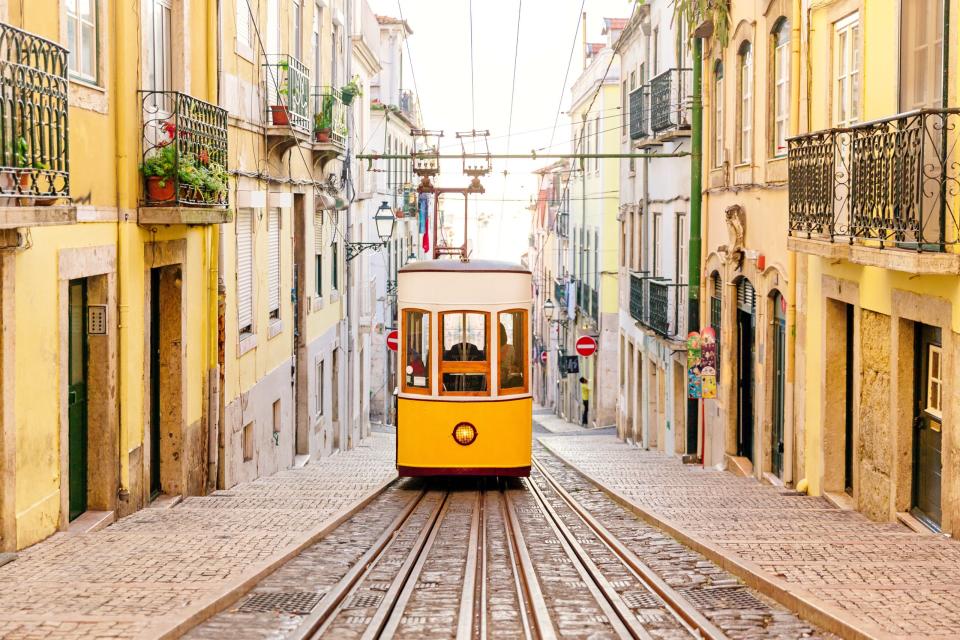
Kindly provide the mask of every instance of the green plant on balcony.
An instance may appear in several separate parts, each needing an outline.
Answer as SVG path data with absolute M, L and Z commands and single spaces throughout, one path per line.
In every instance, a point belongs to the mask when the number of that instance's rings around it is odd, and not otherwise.
M 332 126 L 332 118 L 334 98 L 332 94 L 328 94 L 323 97 L 323 102 L 320 111 L 314 115 L 314 128 L 315 140 L 318 142 L 328 142 Z
M 224 200 L 227 192 L 229 175 L 222 164 L 210 160 L 209 152 L 202 148 L 198 154 L 188 153 L 179 154 L 175 144 L 166 144 L 153 152 L 139 167 L 146 181 L 147 201 L 154 203 L 173 202 L 178 195 L 190 201 L 217 204 Z
M 348 106 L 350 105 L 355 97 L 363 95 L 359 81 L 359 77 L 355 75 L 352 79 L 341 88 L 341 98 L 343 103 Z
M 146 181 L 147 200 L 151 202 L 164 202 L 173 201 L 175 194 L 175 180 L 178 170 L 176 144 L 166 144 L 156 150 L 141 163 L 140 170 Z
M 50 182 L 41 173 L 50 169 L 49 164 L 38 159 L 31 159 L 30 147 L 26 139 L 21 136 L 17 140 L 13 149 L 7 151 L 5 165 L 19 168 L 14 177 L 5 175 L 4 191 L 17 191 L 15 184 L 19 182 L 19 193 L 28 193 L 41 190 L 41 179 L 47 180 L 48 187 Z M 20 198 L 18 202 L 21 205 L 30 205 L 47 206 L 56 202 L 57 198 L 32 198 Z
M 278 72 L 277 96 L 283 98 L 279 101 L 284 104 L 271 105 L 271 113 L 272 123 L 277 126 L 288 126 L 290 122 L 289 115 L 289 101 L 287 98 L 289 94 L 288 81 L 289 83 L 289 60 L 285 57 L 280 59 L 276 65 Z M 268 83 L 270 75 L 268 73 Z

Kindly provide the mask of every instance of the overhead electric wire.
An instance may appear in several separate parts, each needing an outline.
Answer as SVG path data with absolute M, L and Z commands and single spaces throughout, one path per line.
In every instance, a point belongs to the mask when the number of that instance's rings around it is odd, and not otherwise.
M 425 127 L 424 122 L 421 104 L 421 95 L 418 88 L 414 67 L 413 59 L 408 38 L 406 34 L 406 22 L 402 11 L 401 0 L 397 0 L 397 5 L 400 19 L 404 27 L 404 41 L 407 51 L 411 76 L 412 78 L 417 99 L 417 108 L 419 123 L 419 127 Z
M 506 153 L 509 155 L 512 130 L 512 122 L 516 84 L 516 77 L 519 46 L 522 9 L 522 0 L 518 0 L 518 7 L 514 57 L 511 90 L 511 94 L 508 121 L 508 127 L 506 145 Z M 508 177 L 508 168 L 509 160 L 504 160 L 503 181 L 501 197 L 501 214 L 498 220 L 498 227 L 497 236 L 499 241 L 502 231 L 502 222 L 505 205 L 506 185 Z
M 474 30 L 473 23 L 472 0 L 468 0 L 469 10 L 470 44 L 470 56 L 471 78 L 471 103 L 472 129 L 476 131 L 475 114 L 475 76 L 474 53 Z
M 582 19 L 584 6 L 586 0 L 582 0 L 580 8 L 568 59 L 568 62 L 562 86 L 556 115 L 551 138 L 550 146 L 552 146 L 562 107 L 564 97 L 566 93 L 567 83 L 578 36 L 580 29 L 580 23 Z

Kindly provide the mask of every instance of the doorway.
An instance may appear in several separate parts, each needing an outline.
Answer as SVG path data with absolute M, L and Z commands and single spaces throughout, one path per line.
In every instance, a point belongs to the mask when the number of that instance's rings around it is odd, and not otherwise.
M 783 479 L 784 455 L 785 403 L 786 310 L 786 300 L 779 292 L 775 292 L 773 297 L 774 317 L 772 330 L 773 336 L 773 367 L 772 412 L 771 463 L 771 472 L 779 478 Z
M 294 321 L 294 359 L 293 363 L 294 413 L 295 436 L 294 441 L 294 455 L 306 455 L 310 454 L 309 437 L 310 414 L 309 409 L 309 375 L 307 333 L 306 327 L 310 299 L 307 292 L 307 241 L 308 233 L 304 193 L 293 193 L 294 232 L 293 237 L 293 267 L 294 297 L 293 305 Z
M 844 492 L 853 497 L 854 475 L 854 379 L 855 375 L 854 366 L 854 306 L 850 304 L 845 304 L 845 343 L 844 347 L 845 357 L 844 376 L 845 374 L 844 389 L 845 397 L 844 410 Z
M 332 446 L 334 451 L 338 451 L 342 450 L 343 439 L 341 434 L 340 413 L 340 404 L 339 400 L 340 390 L 340 348 L 334 348 L 332 356 L 332 374 L 331 385 L 332 389 L 331 398 L 331 422 L 333 434 L 333 441 Z
M 943 354 L 940 328 L 917 323 L 915 334 L 915 387 L 914 391 L 915 409 L 913 424 L 913 467 L 911 513 L 935 530 L 939 531 L 942 517 L 941 504 L 943 377 Z
M 753 398 L 753 374 L 755 319 L 755 292 L 750 282 L 743 277 L 737 284 L 737 309 L 736 313 L 737 327 L 737 383 L 736 387 L 737 397 L 736 406 L 737 414 L 737 440 L 736 447 L 737 455 L 753 462 L 753 427 L 754 421 Z
M 87 283 L 85 279 L 69 281 L 68 324 L 68 408 L 69 429 L 68 433 L 69 493 L 69 521 L 74 520 L 87 510 L 88 489 L 87 484 L 88 473 L 87 366 L 88 349 L 86 319 L 87 297 Z
M 149 492 L 151 501 L 161 494 L 179 495 L 186 491 L 185 479 L 182 475 L 183 402 L 184 396 L 183 389 L 182 308 L 181 303 L 182 265 L 176 264 L 150 269 L 149 382 L 150 404 L 150 437 Z

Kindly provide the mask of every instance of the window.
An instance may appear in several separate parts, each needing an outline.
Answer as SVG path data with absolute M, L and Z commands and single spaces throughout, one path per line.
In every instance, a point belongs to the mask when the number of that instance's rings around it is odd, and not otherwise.
M 600 274 L 599 267 L 599 232 L 595 227 L 593 235 L 593 275 L 594 287 L 599 293 L 599 278 Z
M 441 394 L 468 395 L 488 395 L 489 354 L 487 337 L 488 315 L 482 312 L 446 312 L 440 314 L 442 347 L 441 370 Z
M 723 117 L 724 111 L 723 70 L 723 64 L 719 59 L 714 66 L 714 90 L 713 94 L 714 106 L 713 112 L 714 142 L 714 163 L 715 167 L 722 167 L 725 160 L 724 137 L 724 121 Z
M 901 2 L 900 57 L 900 104 L 902 112 L 923 108 L 937 108 L 942 106 L 942 94 L 943 18 L 944 0 L 913 0 Z
M 721 330 L 722 306 L 722 280 L 719 272 L 715 271 L 711 274 L 710 325 L 715 332 L 716 348 L 716 369 L 719 373 L 720 344 Z
M 253 329 L 253 227 L 254 211 L 250 209 L 240 209 L 237 216 L 236 230 L 237 252 L 237 285 L 238 319 L 239 335 L 252 333 Z
M 324 360 L 320 360 L 316 367 L 315 383 L 316 415 L 319 417 L 324 416 L 325 395 L 324 391 L 325 387 L 325 364 Z
M 337 291 L 339 287 L 339 248 L 335 236 L 331 244 L 331 291 Z
M 251 40 L 250 15 L 248 6 L 246 0 L 236 0 L 236 26 L 237 36 L 236 34 L 237 43 L 245 47 L 250 47 L 252 43 Z
M 927 361 L 927 383 L 926 404 L 925 411 L 932 416 L 942 420 L 942 388 L 943 384 L 942 371 L 942 347 L 935 345 L 928 345 L 929 349 Z
M 403 347 L 406 359 L 404 369 L 404 381 L 405 391 L 422 390 L 429 394 L 431 388 L 430 374 L 431 370 L 430 347 L 431 344 L 430 317 L 430 312 L 417 310 L 405 310 L 403 317 Z
M 144 32 L 147 60 L 147 88 L 156 91 L 168 91 L 173 89 L 172 72 L 172 12 L 170 0 L 148 0 L 146 22 Z
M 513 310 L 499 313 L 499 388 L 501 392 L 508 390 L 514 393 L 526 393 L 526 344 L 525 339 L 527 323 L 525 310 Z
M 849 126 L 857 122 L 859 118 L 860 51 L 858 14 L 855 13 L 834 24 L 834 94 L 833 98 L 834 122 L 835 126 Z
M 688 232 L 686 228 L 686 213 L 678 213 L 676 217 L 676 257 L 677 261 L 676 268 L 676 284 L 687 284 L 688 259 L 687 250 L 687 242 Z
M 268 226 L 267 230 L 268 238 L 268 307 L 270 319 L 276 319 L 280 317 L 280 255 L 281 214 L 279 208 L 270 208 L 268 215 Z
M 752 132 L 753 104 L 752 61 L 753 57 L 751 44 L 744 41 L 739 50 L 739 80 L 740 92 L 739 115 L 739 139 L 738 143 L 739 155 L 738 159 L 741 164 L 751 163 L 752 157 Z
M 652 243 L 653 241 L 652 252 L 653 259 L 652 268 L 652 276 L 656 277 L 661 274 L 661 256 L 660 245 L 662 237 L 661 232 L 661 228 L 662 216 L 660 212 L 653 213 L 653 234 Z
M 99 13 L 98 0 L 66 0 L 67 30 L 67 44 L 69 51 L 69 68 L 72 75 L 85 80 L 96 83 L 98 79 L 99 64 L 98 35 L 98 23 Z
M 274 400 L 272 407 L 272 430 L 275 443 L 278 443 L 279 435 L 281 431 L 282 417 L 282 412 L 281 399 Z
M 253 460 L 254 454 L 254 423 L 250 422 L 245 425 L 242 430 L 243 444 L 243 458 L 244 462 Z
M 790 21 L 785 18 L 780 18 L 776 23 L 772 36 L 774 52 L 773 60 L 774 90 L 773 128 L 772 153 L 773 157 L 781 157 L 787 155 L 787 144 L 786 140 L 789 134 L 791 57 L 790 46 Z
M 266 54 L 278 54 L 281 52 L 280 47 L 280 11 L 279 0 L 267 0 L 267 16 L 266 39 Z M 245 2 L 248 0 L 239 0 Z
M 323 221 L 323 214 L 321 210 L 314 213 L 314 253 L 315 285 L 315 295 L 320 298 L 323 294 L 323 256 L 322 251 Z
M 599 114 L 595 116 L 594 125 L 594 153 L 599 155 L 600 151 L 599 143 L 600 141 L 600 119 Z M 597 171 L 599 170 L 599 158 L 594 158 L 594 170 Z
M 303 12 L 301 0 L 293 0 L 292 5 L 292 33 L 293 45 L 291 49 L 294 56 L 299 60 L 303 60 L 302 40 Z
M 625 136 L 627 132 L 627 126 L 629 117 L 628 102 L 628 84 L 627 80 L 623 80 L 621 84 L 621 134 Z
M 341 55 L 341 33 L 339 25 L 334 24 L 332 31 L 332 43 L 331 66 L 331 86 L 341 86 L 339 75 L 339 70 L 338 66 Z
M 314 85 L 318 86 L 322 85 L 321 70 L 321 64 L 322 60 L 321 55 L 321 35 L 322 13 L 322 8 L 319 4 L 315 4 L 312 19 L 312 38 L 314 77 Z

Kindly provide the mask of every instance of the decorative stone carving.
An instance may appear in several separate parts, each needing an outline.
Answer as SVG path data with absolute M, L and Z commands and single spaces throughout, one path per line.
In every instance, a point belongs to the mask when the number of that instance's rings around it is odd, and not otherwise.
M 740 205 L 731 205 L 725 210 L 725 215 L 729 238 L 729 245 L 725 244 L 718 247 L 718 252 L 723 256 L 726 263 L 734 266 L 736 271 L 742 270 L 744 255 L 745 230 L 746 226 L 745 212 Z

